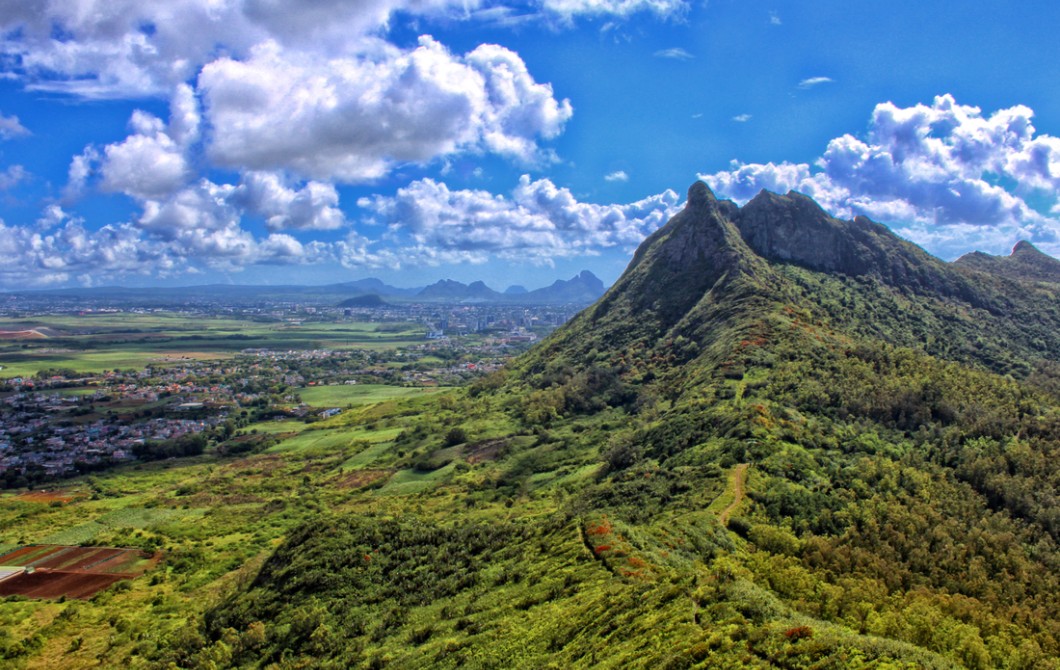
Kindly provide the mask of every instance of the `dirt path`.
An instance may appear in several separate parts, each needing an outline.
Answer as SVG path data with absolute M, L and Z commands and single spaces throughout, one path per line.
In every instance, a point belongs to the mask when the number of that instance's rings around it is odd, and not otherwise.
M 743 463 L 737 465 L 731 474 L 730 481 L 733 493 L 733 501 L 720 513 L 719 519 L 723 527 L 726 525 L 731 515 L 741 503 L 744 497 L 745 489 L 746 474 L 749 464 Z

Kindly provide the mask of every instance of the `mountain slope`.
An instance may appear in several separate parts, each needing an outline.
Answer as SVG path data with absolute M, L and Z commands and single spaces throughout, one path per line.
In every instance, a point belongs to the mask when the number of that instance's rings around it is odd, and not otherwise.
M 389 449 L 363 460 L 362 468 L 425 484 L 404 498 L 389 485 L 352 497 L 339 514 L 325 513 L 293 532 L 253 579 L 210 608 L 195 645 L 171 645 L 168 659 L 195 666 L 226 652 L 232 665 L 447 667 L 813 667 L 1060 668 L 1060 399 L 1054 362 L 1060 357 L 1058 288 L 935 259 L 874 223 L 833 219 L 804 196 L 763 194 L 743 208 L 717 200 L 704 184 L 695 183 L 685 209 L 643 243 L 620 280 L 595 304 L 510 366 L 432 408 L 414 412 Z M 358 431 L 384 418 L 365 411 L 341 419 Z

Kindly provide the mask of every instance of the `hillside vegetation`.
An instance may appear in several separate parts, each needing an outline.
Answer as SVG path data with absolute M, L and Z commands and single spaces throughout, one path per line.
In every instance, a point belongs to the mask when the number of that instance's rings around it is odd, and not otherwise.
M 743 208 L 717 200 L 698 182 L 684 211 L 644 242 L 622 277 L 600 301 L 507 368 L 452 394 L 359 407 L 313 427 L 352 436 L 334 451 L 264 453 L 245 460 L 246 468 L 273 458 L 276 474 L 259 482 L 244 521 L 256 537 L 249 562 L 220 569 L 157 630 L 114 642 L 105 661 L 129 667 L 602 668 L 1060 668 L 1060 367 L 1060 285 L 1052 279 L 1060 261 L 1019 248 L 1020 263 L 999 259 L 945 264 L 867 220 L 838 221 L 803 196 L 763 194 Z M 10 647 L 9 657 L 31 667 L 39 656 Z M 64 656 L 71 666 L 91 664 L 76 650 Z

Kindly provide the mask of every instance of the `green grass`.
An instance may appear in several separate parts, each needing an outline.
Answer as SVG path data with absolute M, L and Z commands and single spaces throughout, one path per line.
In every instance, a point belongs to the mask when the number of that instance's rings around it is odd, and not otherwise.
M 399 496 L 420 493 L 431 489 L 447 480 L 455 470 L 456 463 L 451 463 L 446 466 L 430 472 L 422 472 L 409 469 L 397 471 L 384 486 L 376 491 L 376 495 L 389 496 Z
M 317 386 L 300 388 L 298 392 L 304 402 L 315 407 L 345 407 L 349 405 L 360 405 L 379 402 L 386 400 L 397 399 L 427 395 L 438 392 L 438 388 L 403 387 L 397 386 L 374 384 L 358 384 L 354 385 Z
M 347 470 L 351 470 L 365 467 L 373 463 L 386 453 L 393 444 L 385 441 L 373 444 L 363 449 L 342 463 L 340 467 Z
M 367 323 L 311 323 L 299 325 L 260 322 L 219 317 L 204 317 L 191 322 L 185 314 L 112 314 L 77 316 L 69 315 L 0 320 L 0 330 L 52 329 L 60 334 L 52 338 L 0 342 L 0 377 L 31 376 L 43 369 L 63 367 L 91 374 L 113 369 L 140 369 L 149 365 L 178 365 L 184 356 L 195 358 L 227 358 L 247 348 L 282 349 L 352 349 L 389 350 L 422 339 L 424 329 L 416 324 L 403 324 L 394 330 L 393 324 Z
M 268 453 L 279 453 L 296 451 L 317 453 L 323 451 L 347 449 L 354 441 L 346 431 L 334 430 L 307 430 L 287 439 L 268 449 Z
M 41 539 L 40 543 L 77 545 L 91 542 L 103 532 L 116 529 L 145 529 L 158 524 L 186 519 L 201 514 L 200 512 L 180 509 L 129 507 L 124 507 L 104 514 L 98 518 L 48 535 Z
M 285 420 L 281 421 L 267 421 L 252 424 L 247 431 L 256 430 L 260 433 L 277 433 L 300 432 L 306 428 L 308 424 L 295 420 Z

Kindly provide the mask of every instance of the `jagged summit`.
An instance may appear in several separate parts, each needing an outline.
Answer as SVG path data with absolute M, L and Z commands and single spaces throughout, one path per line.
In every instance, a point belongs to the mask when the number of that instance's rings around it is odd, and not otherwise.
M 842 220 L 830 215 L 810 197 L 793 191 L 781 196 L 764 190 L 736 213 L 734 221 L 744 239 L 755 253 L 770 261 L 796 264 L 814 270 L 851 276 L 872 276 L 892 286 L 920 293 L 938 293 L 973 300 L 974 293 L 962 277 L 949 271 L 945 263 L 913 244 L 900 238 L 887 228 L 860 215 L 851 220 Z
M 1001 348 L 988 350 L 969 340 L 953 341 L 955 331 L 991 329 L 995 342 L 1018 348 L 1032 360 L 1041 340 L 1060 345 L 1060 320 L 1032 336 L 1019 315 L 1030 317 L 1043 311 L 1037 300 L 996 275 L 1060 283 L 1060 262 L 1027 245 L 1019 245 L 1009 259 L 975 254 L 955 264 L 943 261 L 865 217 L 843 220 L 830 215 L 810 197 L 793 191 L 784 195 L 763 191 L 741 208 L 727 200 L 719 200 L 706 184 L 698 181 L 690 186 L 686 206 L 640 245 L 625 272 L 604 296 L 537 351 L 542 359 L 551 357 L 580 360 L 605 349 L 637 351 L 637 359 L 683 361 L 712 349 L 724 357 L 724 342 L 756 341 L 766 314 L 800 308 L 835 327 L 862 338 L 887 331 L 900 346 L 921 347 L 930 342 L 931 352 L 1005 371 L 1012 356 Z M 822 307 L 817 292 L 824 285 L 843 300 Z
M 716 204 L 717 200 L 713 192 L 705 182 L 698 180 L 690 186 L 688 190 L 686 207 L 690 209 L 695 209 L 708 208 Z

